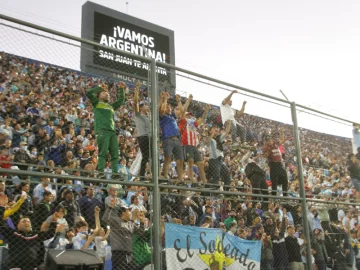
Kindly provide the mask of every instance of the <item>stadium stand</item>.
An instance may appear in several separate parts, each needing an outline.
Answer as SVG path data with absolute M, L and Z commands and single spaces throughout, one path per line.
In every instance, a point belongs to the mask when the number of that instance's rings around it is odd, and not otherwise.
M 1 210 L 5 221 L 0 230 L 2 241 L 9 249 L 8 259 L 2 263 L 9 268 L 33 269 L 44 264 L 45 249 L 73 249 L 84 250 L 96 248 L 96 253 L 105 261 L 105 269 L 142 269 L 151 262 L 151 244 L 149 240 L 151 197 L 146 188 L 136 186 L 136 182 L 151 181 L 151 171 L 148 163 L 149 155 L 142 153 L 143 163 L 138 158 L 140 149 L 152 149 L 141 144 L 140 138 L 147 137 L 136 117 L 147 117 L 148 89 L 126 81 L 125 104 L 114 111 L 114 128 L 119 146 L 119 160 L 117 172 L 112 171 L 109 157 L 104 172 L 97 171 L 99 149 L 94 128 L 94 109 L 86 95 L 88 90 L 103 84 L 109 89 L 110 99 L 115 101 L 118 97 L 120 82 L 111 79 L 94 76 L 2 52 L 0 64 L 0 151 L 1 168 L 53 173 L 54 179 L 3 175 L 0 181 Z M 219 228 L 226 232 L 244 239 L 263 241 L 261 269 L 293 269 L 294 263 L 305 264 L 304 246 L 300 244 L 298 254 L 292 240 L 295 236 L 304 242 L 301 208 L 297 203 L 256 198 L 255 194 L 271 194 L 272 184 L 268 141 L 278 146 L 281 154 L 280 163 L 286 175 L 286 188 L 274 189 L 277 193 L 299 198 L 299 182 L 292 126 L 244 113 L 235 115 L 236 120 L 245 130 L 246 145 L 236 145 L 229 122 L 223 123 L 219 106 L 209 106 L 190 97 L 170 96 L 162 93 L 160 99 L 170 105 L 169 117 L 178 117 L 181 142 L 173 147 L 194 146 L 200 155 L 193 155 L 193 170 L 189 169 L 189 163 L 177 163 L 176 159 L 181 159 L 179 153 L 165 165 L 169 142 L 164 138 L 160 152 L 161 167 L 169 167 L 167 172 L 161 170 L 162 181 L 184 186 L 208 188 L 207 194 L 163 190 L 161 197 L 162 205 L 161 233 L 164 239 L 164 226 L 166 222 L 206 228 Z M 356 186 L 353 181 L 359 171 L 356 159 L 352 155 L 351 139 L 301 129 L 301 144 L 305 186 L 308 198 L 356 203 Z M 351 206 L 338 207 L 334 204 L 311 203 L 308 209 L 309 224 L 313 237 L 311 241 L 314 263 L 320 269 L 346 269 L 359 264 L 357 246 L 360 235 L 358 209 Z M 78 176 L 95 176 L 111 179 L 115 178 L 114 173 L 119 173 L 124 180 L 134 182 L 133 186 L 125 187 L 118 185 L 92 184 L 77 180 Z M 210 191 L 216 189 L 247 193 L 247 196 L 231 197 L 212 196 Z M 210 153 L 212 139 L 221 145 L 221 163 L 215 163 L 218 157 Z M 73 180 L 56 180 L 56 174 L 73 175 Z M 224 166 L 218 175 L 213 174 L 217 164 Z M 226 134 L 221 140 L 215 140 L 218 133 Z M 204 116 L 203 123 L 193 124 Z M 29 253 L 29 246 L 38 252 Z M 114 210 L 120 215 L 114 217 Z M 204 171 L 201 176 L 201 165 Z

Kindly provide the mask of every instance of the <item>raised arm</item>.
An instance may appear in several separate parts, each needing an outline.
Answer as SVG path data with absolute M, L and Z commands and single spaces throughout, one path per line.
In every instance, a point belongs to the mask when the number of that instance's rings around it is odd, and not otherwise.
M 104 90 L 101 86 L 97 86 L 97 87 L 92 88 L 87 91 L 86 94 L 86 95 L 89 99 L 93 105 L 96 105 L 99 101 L 97 97 L 98 93 L 102 91 L 104 91 Z
M 280 145 L 281 145 L 286 141 L 285 138 L 284 133 L 284 129 L 282 126 L 280 129 Z
M 203 113 L 202 117 L 197 120 L 197 122 L 198 126 L 199 126 L 204 123 L 207 117 L 209 111 L 211 107 L 210 103 L 209 105 L 208 103 L 205 108 L 204 115 Z
M 138 217 L 139 217 L 140 222 L 140 226 L 134 226 L 134 231 L 132 232 L 142 238 L 143 237 L 145 236 L 145 229 L 144 225 L 145 219 L 144 213 L 140 212 Z
M 167 102 L 170 97 L 169 93 L 165 92 L 162 92 L 162 96 L 159 97 L 162 99 L 161 104 L 161 106 L 159 106 L 159 110 L 160 116 L 163 116 L 165 114 L 167 105 Z
M 24 201 L 27 197 L 27 195 L 25 194 L 23 195 L 21 195 L 20 199 L 9 209 L 5 210 L 3 217 L 3 219 L 5 219 L 12 215 L 19 210 L 19 209 L 24 202 Z
M 160 112 L 162 107 L 163 99 L 163 92 L 161 92 L 159 96 L 158 105 L 158 109 L 160 114 Z
M 181 101 L 181 97 L 178 93 L 176 96 L 176 101 L 180 112 L 180 116 L 182 116 L 183 112 L 183 108 L 184 109 Z
M 248 102 L 244 101 L 242 107 L 240 111 L 237 111 L 236 115 L 238 116 L 236 117 L 242 117 L 244 115 L 245 107 L 247 103 Z
M 136 84 L 136 86 L 134 92 L 134 107 L 135 113 L 139 113 L 139 93 L 140 83 L 139 80 Z
M 120 88 L 119 95 L 117 101 L 116 101 L 112 104 L 111 104 L 114 109 L 115 110 L 119 108 L 124 104 L 125 98 L 125 94 L 126 84 L 124 82 L 120 82 L 120 85 L 119 90 Z
M 101 209 L 97 206 L 95 208 L 95 222 L 96 228 L 94 229 L 99 230 L 101 228 L 100 221 L 100 213 Z
M 222 102 L 223 105 L 227 104 L 231 99 L 233 94 L 235 93 L 239 93 L 238 92 L 237 90 L 233 90 Z
M 193 99 L 192 93 L 191 95 L 190 93 L 189 97 L 185 103 L 182 109 L 181 114 L 181 119 L 185 118 L 186 113 L 190 104 Z
M 103 238 L 102 237 L 102 241 L 108 240 L 107 239 L 109 236 L 111 231 L 110 226 L 107 226 L 107 231 Z
M 95 229 L 92 233 L 91 236 L 90 234 L 86 242 L 81 248 L 81 250 L 86 250 L 91 244 L 94 240 L 96 235 L 98 232 L 99 231 Z
M 215 129 L 213 128 L 212 127 L 211 131 L 206 139 L 206 145 L 210 146 L 210 143 L 213 138 L 215 135 Z

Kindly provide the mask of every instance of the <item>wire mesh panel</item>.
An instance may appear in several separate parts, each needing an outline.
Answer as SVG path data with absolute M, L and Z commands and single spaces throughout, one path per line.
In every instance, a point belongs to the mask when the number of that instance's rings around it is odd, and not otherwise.
M 298 269 L 315 267 L 356 267 L 358 224 L 357 208 L 359 167 L 356 154 L 359 138 L 358 126 L 353 128 L 354 144 L 347 138 L 333 136 L 313 131 L 322 125 L 330 127 L 332 122 L 312 116 L 298 108 L 300 143 L 294 135 L 289 103 L 259 97 L 240 87 L 231 88 L 210 78 L 172 69 L 158 63 L 156 67 L 157 80 L 148 74 L 153 62 L 145 58 L 140 62 L 126 54 L 86 42 L 82 44 L 6 22 L 1 23 L 0 101 L 3 107 L 0 113 L 0 163 L 3 174 L 0 183 L 0 215 L 5 220 L 1 227 L 1 250 L 3 267 L 29 269 L 40 267 L 53 270 L 53 264 L 70 264 L 75 256 L 75 264 L 89 264 L 80 254 L 90 254 L 108 269 L 144 269 L 153 263 L 166 269 Z M 89 73 L 79 72 L 80 58 L 94 59 L 94 66 L 86 67 Z M 153 250 L 162 250 L 161 262 L 152 260 Z M 159 89 L 156 109 L 151 94 L 156 94 L 156 89 L 150 89 L 150 84 Z M 100 43 L 112 48 L 114 39 L 102 40 L 98 37 Z M 157 182 L 152 180 L 159 176 L 161 190 L 159 206 Z M 311 265 L 304 266 L 306 255 L 311 254 Z M 177 89 L 166 80 L 175 76 Z M 153 223 L 158 223 L 161 208 L 161 228 L 154 228 Z M 340 132 L 342 128 L 352 131 L 343 125 L 332 128 Z M 304 187 L 307 206 L 300 196 Z M 303 239 L 308 228 L 312 239 Z M 160 144 L 157 150 L 152 144 L 157 138 Z M 160 231 L 161 241 L 153 236 Z M 312 250 L 306 254 L 309 241 Z M 143 72 L 134 73 L 134 66 Z M 159 175 L 156 165 L 159 160 Z M 298 145 L 302 155 L 296 151 Z
M 84 262 L 80 252 L 77 259 L 71 256 L 76 250 L 84 252 L 98 258 L 97 262 L 101 269 L 137 269 L 151 264 L 152 251 L 150 238 L 152 234 L 151 209 L 152 194 L 145 186 L 137 186 L 138 179 L 131 186 L 127 185 L 124 190 L 120 184 L 109 184 L 105 187 L 95 183 L 96 179 L 92 179 L 81 188 L 67 180 L 67 184 L 61 186 L 59 192 L 53 192 L 52 178 L 42 177 L 40 182 L 36 181 L 22 181 L 19 186 L 7 186 L 2 181 L 1 209 L 5 223 L 1 228 L 2 254 L 2 262 L 4 269 L 14 268 L 31 269 L 38 267 L 42 269 L 54 269 L 64 264 L 70 267 L 82 264 L 90 266 L 90 262 Z M 71 251 L 63 255 L 56 251 Z M 52 256 L 54 252 L 65 259 Z M 64 259 L 67 263 L 61 263 Z
M 304 183 L 306 195 L 308 199 L 307 212 L 311 239 L 312 259 L 313 263 L 319 270 L 325 267 L 338 268 L 349 267 L 356 270 L 359 266 L 356 254 L 358 242 L 358 209 L 354 205 L 357 201 L 357 184 L 356 169 L 360 166 L 355 155 L 357 150 L 352 148 L 352 126 L 344 122 L 318 115 L 308 111 L 298 108 L 298 116 L 301 135 L 301 155 L 304 171 Z M 316 131 L 305 129 L 311 125 Z M 330 132 L 337 135 L 326 134 Z
M 167 269 L 289 269 L 289 260 L 288 251 L 293 251 L 294 248 L 289 237 L 299 233 L 290 217 L 296 212 L 297 199 L 292 197 L 278 197 L 271 199 L 268 209 L 263 209 L 261 195 L 239 192 L 232 193 L 226 192 L 212 192 L 203 188 L 189 191 L 180 186 L 170 186 L 162 190 L 162 224 L 163 244 L 165 248 L 164 261 Z M 294 229 L 292 235 L 290 230 Z
M 5 22 L 0 25 L 2 37 L 0 44 L 1 52 L 0 72 L 1 104 L 1 168 L 13 170 L 1 176 L 1 213 L 6 223 L 1 225 L 3 263 L 5 268 L 33 269 L 42 265 L 42 269 L 55 269 L 52 263 L 69 265 L 90 264 L 90 260 L 83 262 L 81 253 L 61 252 L 81 250 L 98 258 L 98 263 L 109 269 L 140 269 L 152 264 L 152 194 L 143 186 L 136 186 L 139 181 L 151 181 L 149 140 L 150 130 L 148 74 L 149 62 L 143 61 L 145 75 L 141 78 L 129 72 L 131 65 L 123 65 L 120 71 L 116 64 L 127 59 L 123 54 L 109 51 L 105 57 L 104 51 L 97 47 L 83 46 L 81 57 L 98 56 L 96 61 L 106 61 L 107 70 L 92 68 L 91 74 L 79 71 L 81 44 L 35 30 Z M 120 181 L 133 181 L 131 186 L 117 182 Z
M 101 173 L 105 172 L 102 177 L 107 178 L 118 173 L 128 179 L 139 174 L 137 167 L 133 165 L 139 146 L 139 137 L 149 134 L 149 121 L 141 126 L 143 118 L 138 116 L 140 109 L 147 112 L 150 104 L 148 96 L 148 76 L 141 79 L 122 75 L 128 72 L 125 65 L 123 70 L 116 70 L 116 64 L 121 54 L 112 53 L 112 58 L 99 56 L 103 51 L 96 47 L 83 46 L 82 57 L 98 57 L 97 61 L 106 61 L 107 70 L 92 68 L 90 74 L 79 71 L 80 44 L 66 43 L 62 38 L 25 29 L 21 29 L 9 23 L 1 25 L 3 36 L 1 43 L 2 49 L 2 100 L 5 106 L 2 120 L 5 125 L 4 139 L 11 139 L 4 144 L 18 151 L 17 156 L 12 149 L 8 161 L 33 164 L 33 166 L 19 165 L 20 169 L 39 169 L 38 165 L 59 166 L 70 170 L 81 169 L 94 173 L 97 171 Z M 144 180 L 147 163 L 143 161 L 140 173 Z M 22 40 L 30 41 L 27 47 L 20 46 Z

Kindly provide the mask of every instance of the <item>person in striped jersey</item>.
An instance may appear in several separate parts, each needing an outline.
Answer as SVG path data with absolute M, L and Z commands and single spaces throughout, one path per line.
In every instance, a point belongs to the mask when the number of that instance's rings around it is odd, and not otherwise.
M 199 126 L 203 124 L 206 120 L 210 108 L 211 108 L 210 104 L 206 105 L 205 110 L 201 118 L 197 119 L 194 118 L 192 113 L 186 111 L 192 100 L 192 96 L 191 94 L 183 107 L 179 95 L 176 96 L 176 97 L 180 111 L 180 115 L 179 128 L 180 132 L 181 142 L 184 148 L 185 160 L 188 164 L 188 175 L 191 182 L 194 182 L 193 175 L 193 165 L 194 163 L 198 166 L 200 179 L 201 182 L 206 183 L 207 181 L 204 168 L 204 162 L 201 156 L 201 154 L 197 146 L 199 145 L 198 134 L 197 130 Z

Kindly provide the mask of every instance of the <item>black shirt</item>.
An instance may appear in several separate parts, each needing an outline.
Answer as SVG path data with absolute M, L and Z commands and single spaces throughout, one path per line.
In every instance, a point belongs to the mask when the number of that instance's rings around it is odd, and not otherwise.
M 291 237 L 289 236 L 285 238 L 286 247 L 288 252 L 289 263 L 290 262 L 302 262 L 300 250 L 300 246 L 296 237 Z

